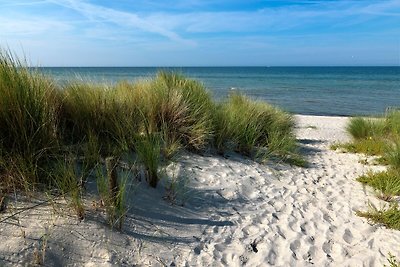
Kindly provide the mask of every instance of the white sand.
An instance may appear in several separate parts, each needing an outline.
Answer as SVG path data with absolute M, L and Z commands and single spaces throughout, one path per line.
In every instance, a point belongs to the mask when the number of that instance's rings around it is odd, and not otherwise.
M 400 259 L 400 232 L 369 224 L 366 219 L 355 216 L 355 210 L 366 210 L 369 201 L 380 204 L 371 190 L 362 187 L 354 178 L 371 169 L 379 170 L 383 167 L 364 166 L 359 161 L 364 157 L 357 155 L 340 153 L 329 149 L 330 143 L 349 139 L 344 130 L 347 118 L 333 117 L 296 116 L 298 123 L 297 134 L 311 167 L 307 168 L 292 167 L 285 165 L 269 164 L 263 165 L 235 156 L 228 158 L 185 155 L 175 169 L 176 177 L 188 178 L 185 186 L 178 186 L 179 191 L 177 203 L 184 202 L 185 206 L 173 205 L 163 199 L 165 193 L 161 185 L 156 191 L 143 184 L 138 185 L 135 194 L 130 197 L 128 215 L 122 232 L 110 230 L 104 222 L 104 214 L 89 207 L 85 220 L 80 222 L 66 210 L 63 200 L 54 205 L 44 205 L 16 216 L 20 220 L 10 219 L 0 225 L 0 265 L 25 265 L 31 262 L 35 246 L 40 248 L 39 238 L 44 235 L 47 242 L 45 260 L 45 265 L 52 266 L 72 265 L 83 266 L 220 266 L 383 266 L 389 251 Z M 0 214 L 0 220 L 15 210 Z M 20 235 L 25 232 L 25 239 Z

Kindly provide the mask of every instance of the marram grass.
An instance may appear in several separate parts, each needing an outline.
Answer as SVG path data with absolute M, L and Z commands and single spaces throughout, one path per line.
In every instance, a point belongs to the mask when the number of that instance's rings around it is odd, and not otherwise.
M 43 153 L 44 150 L 52 148 L 57 142 L 58 112 L 59 100 L 56 89 L 52 81 L 35 71 L 27 68 L 19 60 L 15 58 L 8 52 L 0 51 L 0 143 L 4 151 L 28 155 Z
M 48 177 L 44 171 L 48 164 L 48 159 L 58 146 L 58 127 L 60 99 L 56 87 L 52 81 L 36 71 L 27 68 L 24 63 L 20 61 L 9 52 L 0 49 L 0 149 L 1 153 L 0 164 L 0 169 L 1 183 L 12 184 L 17 187 L 30 188 L 41 182 L 48 183 Z
M 20 61 L 7 51 L 0 51 L 0 173 L 2 185 L 15 183 L 20 184 L 19 188 L 30 188 L 34 185 L 41 184 L 52 187 L 57 180 L 56 187 L 63 187 L 63 192 L 76 189 L 71 169 L 58 163 L 60 158 L 76 163 L 80 172 L 79 177 L 84 180 L 94 173 L 93 169 L 103 166 L 104 158 L 131 155 L 138 158 L 147 171 L 149 184 L 156 187 L 159 163 L 174 157 L 180 150 L 224 152 L 230 150 L 258 159 L 277 157 L 285 159 L 294 159 L 296 155 L 296 142 L 293 132 L 294 127 L 293 118 L 288 114 L 266 103 L 252 100 L 242 95 L 232 95 L 220 103 L 214 102 L 211 96 L 202 83 L 172 72 L 160 72 L 153 78 L 132 83 L 128 82 L 121 82 L 115 85 L 97 84 L 89 82 L 76 81 L 61 86 L 33 69 L 25 67 L 26 63 Z M 54 175 L 58 175 L 61 180 L 54 179 Z
M 388 207 L 380 209 L 376 208 L 377 207 L 370 206 L 369 210 L 364 212 L 362 211 L 357 212 L 358 217 L 359 216 L 364 217 L 373 222 L 381 224 L 389 228 L 393 229 L 400 230 L 400 211 L 398 205 L 399 204 L 393 203 Z
M 217 105 L 214 111 L 214 144 L 218 151 L 222 153 L 227 150 L 232 149 L 239 153 L 256 158 L 266 158 L 276 156 L 282 158 L 286 158 L 296 154 L 296 148 L 297 148 L 295 136 L 293 132 L 294 126 L 294 121 L 292 116 L 264 102 L 256 101 L 251 100 L 243 95 L 237 94 L 231 94 L 227 100 Z
M 389 170 L 391 171 L 378 172 L 374 173 L 370 172 L 365 175 L 359 177 L 357 180 L 362 183 L 370 186 L 376 190 L 378 194 L 378 197 L 384 200 L 389 201 L 395 196 L 400 196 L 400 172 Z
M 379 162 L 389 165 L 387 171 L 373 173 L 371 172 L 359 177 L 357 180 L 364 184 L 368 185 L 375 189 L 378 197 L 386 201 L 392 201 L 394 197 L 400 195 L 400 111 L 396 110 L 389 110 L 384 117 L 378 118 L 352 118 L 347 127 L 348 133 L 353 137 L 353 141 L 349 143 L 338 145 L 342 148 L 350 152 L 363 153 L 369 155 L 380 156 Z M 400 212 L 397 203 L 390 203 L 389 208 L 379 209 L 371 206 L 369 210 L 365 212 L 357 212 L 359 216 L 365 217 L 374 222 L 385 225 L 386 227 L 400 230 Z

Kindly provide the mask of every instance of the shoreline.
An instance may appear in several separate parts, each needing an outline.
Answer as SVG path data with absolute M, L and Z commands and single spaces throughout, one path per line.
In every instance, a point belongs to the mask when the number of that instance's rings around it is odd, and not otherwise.
M 400 231 L 390 230 L 378 225 L 370 225 L 366 219 L 356 216 L 354 211 L 368 209 L 368 201 L 378 205 L 382 204 L 369 188 L 364 188 L 355 178 L 371 169 L 379 170 L 385 167 L 360 164 L 360 155 L 329 150 L 330 143 L 349 140 L 344 128 L 349 117 L 327 116 L 295 115 L 297 137 L 310 165 L 309 169 L 274 163 L 260 164 L 234 154 L 227 158 L 216 156 L 208 157 L 192 154 L 184 154 L 175 166 L 170 166 L 166 171 L 189 179 L 175 200 L 184 202 L 172 204 L 165 200 L 166 192 L 164 185 L 152 190 L 144 182 L 136 185 L 135 194 L 129 196 L 130 206 L 122 231 L 111 230 L 104 222 L 104 214 L 95 206 L 90 198 L 86 198 L 87 218 L 81 222 L 68 214 L 68 208 L 63 200 L 57 200 L 55 206 L 45 205 L 17 216 L 21 225 L 9 222 L 0 224 L 0 235 L 4 242 L 0 243 L 0 263 L 22 265 L 28 264 L 36 247 L 40 249 L 40 241 L 47 234 L 47 244 L 45 265 L 57 265 L 78 264 L 84 266 L 130 266 L 136 264 L 140 266 L 184 265 L 195 266 L 217 265 L 234 266 L 287 266 L 294 265 L 309 266 L 382 266 L 385 262 L 389 252 L 399 258 Z M 7 216 L 9 212 L 0 214 L 0 220 Z M 93 190 L 93 185 L 89 184 L 88 191 Z M 28 201 L 25 205 L 33 204 Z

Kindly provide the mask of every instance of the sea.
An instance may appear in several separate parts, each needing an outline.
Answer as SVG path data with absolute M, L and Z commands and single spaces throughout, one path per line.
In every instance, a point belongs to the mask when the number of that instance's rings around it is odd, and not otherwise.
M 55 79 L 61 85 L 77 79 L 94 82 L 114 84 L 120 81 L 133 81 L 154 77 L 161 70 L 175 71 L 184 75 L 189 78 L 201 81 L 217 100 L 222 100 L 231 93 L 237 91 L 255 99 L 264 101 L 278 106 L 284 110 L 296 114 L 342 116 L 371 115 L 380 115 L 385 113 L 388 108 L 400 108 L 400 67 L 41 67 L 41 71 Z

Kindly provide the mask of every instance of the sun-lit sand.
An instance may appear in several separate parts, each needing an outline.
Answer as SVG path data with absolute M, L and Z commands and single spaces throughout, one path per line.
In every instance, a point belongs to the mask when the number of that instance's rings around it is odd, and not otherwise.
M 94 197 L 86 201 L 87 213 L 84 221 L 79 222 L 62 200 L 39 206 L 0 223 L 0 265 L 25 265 L 33 262 L 35 250 L 40 257 L 45 247 L 45 266 L 62 266 L 66 265 L 85 266 L 312 266 L 382 266 L 385 262 L 389 252 L 400 258 L 400 231 L 390 230 L 378 225 L 370 225 L 366 219 L 355 216 L 355 211 L 367 209 L 369 201 L 377 205 L 381 205 L 371 190 L 362 186 L 355 178 L 371 169 L 378 170 L 384 167 L 361 164 L 363 156 L 333 151 L 328 147 L 334 142 L 344 141 L 349 139 L 344 129 L 348 118 L 338 117 L 296 116 L 298 124 L 296 131 L 303 153 L 310 164 L 309 168 L 300 168 L 272 162 L 262 165 L 235 155 L 229 157 L 205 156 L 186 154 L 175 165 L 168 168 L 167 172 L 172 176 L 187 180 L 176 185 L 175 205 L 166 200 L 165 181 L 155 190 L 142 183 L 134 186 L 134 194 L 128 197 L 129 210 L 121 232 L 109 229 Z M 7 212 L 0 214 L 0 220 L 18 211 L 18 207 L 34 205 L 40 201 L 33 197 L 27 202 L 10 203 Z M 88 191 L 93 186 L 88 183 Z

